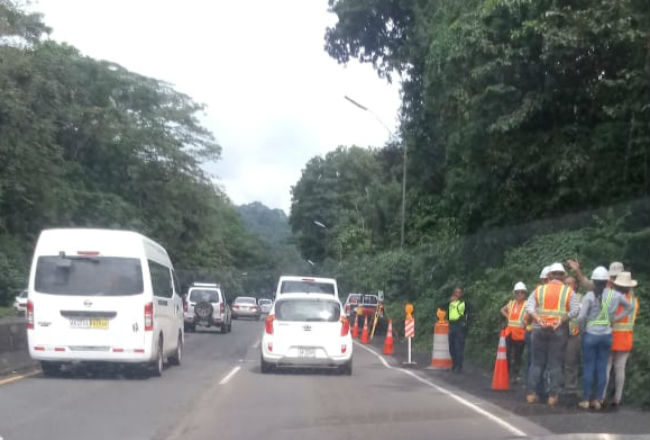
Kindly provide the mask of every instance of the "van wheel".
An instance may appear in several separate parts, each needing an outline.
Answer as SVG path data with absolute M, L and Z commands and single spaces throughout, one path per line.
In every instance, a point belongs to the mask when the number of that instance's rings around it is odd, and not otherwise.
M 150 372 L 151 376 L 156 377 L 161 377 L 164 365 L 163 344 L 162 338 L 160 338 L 158 346 L 156 356 L 156 360 L 151 363 L 150 368 Z
M 260 367 L 262 374 L 267 374 L 272 372 L 273 370 L 273 366 L 269 363 L 264 360 L 263 356 L 261 356 Z
M 61 374 L 61 364 L 57 362 L 41 361 L 41 367 L 44 377 L 55 377 Z
M 191 333 L 195 332 L 195 324 L 191 324 L 185 323 L 184 326 L 184 330 L 189 333 Z
M 183 346 L 182 337 L 180 333 L 178 337 L 177 346 L 174 355 L 172 355 L 169 359 L 169 364 L 177 366 L 181 365 L 182 359 L 182 348 Z

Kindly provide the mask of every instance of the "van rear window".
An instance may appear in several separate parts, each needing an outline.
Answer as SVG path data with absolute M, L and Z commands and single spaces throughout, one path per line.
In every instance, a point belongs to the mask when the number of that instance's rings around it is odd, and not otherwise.
M 334 295 L 334 284 L 304 280 L 299 281 L 283 281 L 281 286 L 280 293 L 317 293 Z
M 335 322 L 339 320 L 340 316 L 340 308 L 338 303 L 325 300 L 293 299 L 291 300 L 281 300 L 276 302 L 275 311 L 276 319 L 280 321 L 317 322 Z
M 46 256 L 38 257 L 35 278 L 35 290 L 41 293 L 60 295 L 95 296 L 111 296 L 134 295 L 143 293 L 143 278 L 140 260 L 135 258 L 109 257 Z

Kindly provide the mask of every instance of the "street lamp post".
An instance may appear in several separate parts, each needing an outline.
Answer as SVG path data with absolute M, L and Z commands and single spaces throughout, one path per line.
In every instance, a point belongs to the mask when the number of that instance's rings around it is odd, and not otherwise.
M 407 148 L 406 144 L 402 142 L 403 151 L 402 184 L 401 222 L 400 229 L 400 250 L 403 250 L 405 231 L 405 200 L 406 190 L 407 168 Z M 387 131 L 389 135 L 389 139 L 393 139 L 394 135 L 391 129 L 379 117 L 375 112 L 346 95 L 344 95 L 344 98 L 353 105 L 362 110 L 372 115 Z

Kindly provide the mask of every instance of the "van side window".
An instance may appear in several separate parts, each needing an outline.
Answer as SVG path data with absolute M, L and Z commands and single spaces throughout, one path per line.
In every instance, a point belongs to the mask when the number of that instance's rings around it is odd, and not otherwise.
M 148 260 L 149 267 L 151 276 L 152 286 L 154 296 L 161 297 L 170 298 L 173 296 L 172 279 L 169 268 L 153 261 Z
M 182 297 L 180 285 L 179 281 L 176 274 L 174 270 L 172 270 L 172 277 L 174 289 L 175 293 L 179 296 Z

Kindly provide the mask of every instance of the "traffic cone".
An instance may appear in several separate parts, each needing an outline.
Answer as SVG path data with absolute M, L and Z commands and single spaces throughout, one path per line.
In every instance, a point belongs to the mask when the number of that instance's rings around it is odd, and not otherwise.
M 505 331 L 502 329 L 500 336 L 497 353 L 492 383 L 492 390 L 509 390 L 509 380 L 508 365 L 506 351 Z
M 355 314 L 354 326 L 353 327 L 352 334 L 352 338 L 354 339 L 358 339 L 359 335 L 358 317 L 359 316 Z
M 449 324 L 447 320 L 443 321 L 439 320 L 434 327 L 433 343 L 431 364 L 430 369 L 446 370 L 451 369 L 453 365 L 449 349 Z
M 362 333 L 361 342 L 363 344 L 369 344 L 369 339 L 368 322 L 368 318 L 366 314 L 365 318 L 364 325 Z
M 383 349 L 383 354 L 394 354 L 394 344 L 392 332 L 392 319 L 390 319 L 388 325 L 385 341 Z

